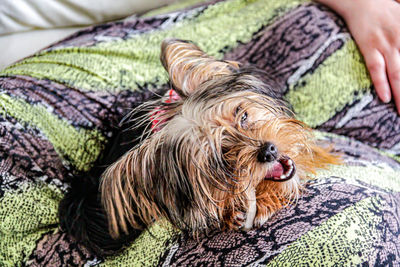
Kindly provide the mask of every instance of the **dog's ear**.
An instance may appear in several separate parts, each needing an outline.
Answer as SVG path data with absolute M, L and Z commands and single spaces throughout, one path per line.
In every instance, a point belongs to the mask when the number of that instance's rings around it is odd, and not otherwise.
M 182 96 L 187 96 L 194 92 L 199 85 L 206 81 L 218 76 L 232 73 L 239 69 L 239 62 L 229 61 L 217 60 L 209 56 L 193 43 L 186 41 L 174 39 L 167 39 L 162 42 L 161 49 L 161 62 L 168 73 L 175 90 Z
M 210 226 L 218 227 L 225 209 L 220 207 L 225 199 L 226 192 L 232 187 L 230 180 L 223 178 L 222 173 L 226 172 L 225 166 L 215 167 L 222 164 L 222 159 L 210 157 L 211 151 L 206 151 L 193 144 L 194 140 L 192 132 L 188 131 L 186 127 L 179 128 L 181 121 L 175 120 L 176 124 L 168 125 L 147 139 L 139 146 L 126 154 L 106 170 L 103 174 L 101 186 L 101 198 L 108 220 L 110 235 L 114 238 L 129 234 L 131 229 L 143 230 L 148 225 L 161 218 L 165 218 L 173 225 L 182 230 L 198 231 L 206 229 Z
M 147 181 L 152 182 L 147 179 L 151 174 L 153 168 L 145 162 L 150 161 L 146 158 L 148 147 L 147 145 L 142 145 L 128 152 L 108 168 L 103 174 L 100 188 L 102 205 L 105 210 L 107 215 L 110 234 L 114 238 L 118 238 L 122 232 L 129 235 L 129 229 L 133 228 L 138 230 L 142 230 L 156 218 L 159 213 L 154 206 L 149 198 L 146 194 L 145 189 L 148 185 L 142 184 Z

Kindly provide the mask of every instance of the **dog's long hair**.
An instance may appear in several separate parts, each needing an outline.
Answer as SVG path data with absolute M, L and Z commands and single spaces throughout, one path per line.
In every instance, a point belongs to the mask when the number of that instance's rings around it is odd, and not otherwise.
M 295 119 L 279 88 L 267 74 L 254 68 L 241 66 L 238 62 L 217 60 L 207 55 L 191 42 L 169 39 L 162 43 L 161 62 L 169 74 L 172 88 L 179 95 L 172 101 L 168 96 L 144 104 L 132 113 L 136 127 L 143 127 L 142 140 L 103 172 L 98 198 L 102 204 L 102 221 L 107 223 L 109 239 L 125 241 L 160 218 L 166 218 L 173 226 L 195 237 L 212 229 L 248 229 L 262 225 L 276 210 L 298 198 L 302 188 L 300 181 L 317 170 L 339 162 L 328 150 L 315 144 L 310 131 L 303 123 Z M 88 246 L 97 246 L 94 251 L 104 254 L 104 250 L 96 244 L 91 244 L 91 237 L 85 239 Z
M 122 231 L 125 235 L 130 227 L 140 229 L 160 218 L 165 218 L 176 227 L 195 236 L 209 229 L 234 229 L 237 224 L 236 217 L 246 215 L 252 188 L 256 193 L 256 197 L 265 208 L 259 208 L 259 212 L 271 213 L 298 196 L 301 188 L 298 178 L 305 178 L 308 173 L 315 173 L 316 168 L 324 168 L 328 164 L 337 162 L 336 158 L 314 143 L 306 126 L 294 118 L 282 99 L 278 89 L 264 72 L 249 68 L 241 68 L 237 62 L 215 60 L 207 55 L 191 42 L 170 39 L 163 42 L 161 60 L 170 77 L 174 89 L 181 98 L 171 103 L 164 99 L 143 105 L 159 122 L 156 131 L 107 169 L 103 176 L 101 190 L 103 204 L 108 215 L 111 235 L 118 237 Z M 264 180 L 269 168 L 257 160 L 260 149 L 267 142 L 274 142 L 281 155 L 288 156 L 296 165 L 298 177 L 283 183 Z

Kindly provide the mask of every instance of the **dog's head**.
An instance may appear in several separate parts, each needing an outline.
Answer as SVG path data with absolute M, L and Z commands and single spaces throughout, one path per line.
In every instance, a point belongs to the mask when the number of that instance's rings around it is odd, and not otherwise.
M 176 227 L 194 234 L 210 229 L 231 229 L 237 227 L 236 217 L 241 214 L 249 217 L 249 204 L 257 198 L 267 211 L 273 211 L 282 206 L 286 201 L 296 199 L 300 191 L 300 178 L 305 178 L 307 174 L 336 161 L 326 150 L 316 145 L 310 137 L 309 129 L 302 123 L 294 119 L 290 110 L 282 99 L 278 89 L 264 72 L 249 68 L 243 68 L 236 62 L 216 60 L 208 56 L 196 46 L 189 42 L 169 39 L 163 42 L 161 60 L 170 77 L 173 88 L 179 94 L 179 98 L 171 102 L 167 98 L 142 106 L 150 111 L 146 119 L 152 118 L 157 120 L 156 131 L 145 138 L 141 144 L 126 154 L 105 172 L 102 183 L 102 201 L 108 215 L 111 233 L 117 237 L 121 230 L 126 232 L 129 225 L 138 229 L 161 217 L 165 217 Z

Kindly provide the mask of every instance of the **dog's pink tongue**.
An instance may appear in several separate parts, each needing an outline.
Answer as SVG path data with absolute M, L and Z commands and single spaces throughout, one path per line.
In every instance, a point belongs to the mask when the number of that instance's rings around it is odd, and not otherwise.
M 268 172 L 267 177 L 280 177 L 284 172 L 284 170 L 282 164 L 279 162 L 275 162 L 273 166 L 272 165 L 272 169 Z

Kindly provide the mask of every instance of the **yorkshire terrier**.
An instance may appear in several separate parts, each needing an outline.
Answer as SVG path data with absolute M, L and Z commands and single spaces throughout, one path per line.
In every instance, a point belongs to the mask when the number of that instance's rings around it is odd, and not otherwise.
M 303 180 L 320 168 L 327 168 L 329 164 L 337 164 L 339 158 L 314 142 L 310 129 L 295 118 L 287 103 L 283 100 L 281 91 L 265 72 L 251 67 L 246 67 L 237 62 L 213 59 L 191 42 L 167 38 L 161 45 L 161 62 L 169 74 L 172 90 L 162 98 L 142 104 L 133 114 L 135 127 L 143 132 L 141 141 L 105 170 L 99 183 L 94 176 L 83 186 L 81 181 L 73 183 L 72 188 L 60 205 L 61 227 L 97 254 L 105 255 L 117 250 L 126 242 L 134 238 L 146 227 L 164 217 L 175 227 L 195 238 L 211 230 L 248 230 L 262 225 L 278 210 L 289 203 L 296 201 L 301 193 Z

